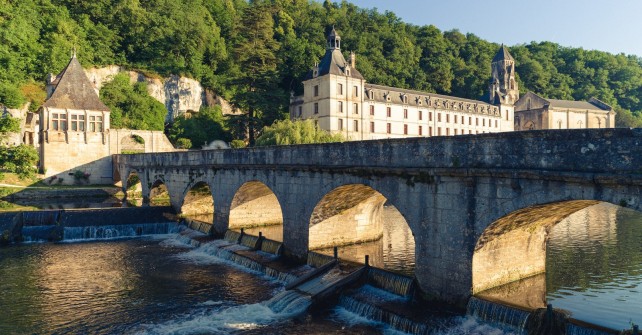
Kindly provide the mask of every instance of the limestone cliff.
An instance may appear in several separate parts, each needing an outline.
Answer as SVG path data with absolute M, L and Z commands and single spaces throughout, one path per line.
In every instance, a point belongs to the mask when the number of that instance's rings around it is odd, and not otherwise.
M 132 83 L 137 82 L 147 82 L 148 93 L 157 100 L 165 105 L 168 111 L 165 121 L 170 122 L 176 117 L 183 114 L 188 110 L 197 111 L 203 106 L 209 106 L 220 105 L 224 114 L 234 114 L 235 110 L 227 101 L 213 92 L 204 88 L 198 81 L 190 78 L 173 75 L 166 78 L 152 77 L 146 76 L 139 72 L 131 71 L 119 66 L 113 65 L 100 68 L 90 68 L 85 70 L 88 77 L 93 84 L 98 92 L 103 85 L 111 80 L 114 75 L 123 72 L 128 74 Z

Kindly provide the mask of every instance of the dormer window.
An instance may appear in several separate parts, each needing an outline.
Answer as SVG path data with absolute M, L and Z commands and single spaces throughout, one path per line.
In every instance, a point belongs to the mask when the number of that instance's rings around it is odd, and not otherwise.
M 422 99 L 420 97 L 416 97 L 415 102 L 416 100 L 416 102 L 419 106 L 423 105 Z
M 402 94 L 401 97 L 403 103 L 406 104 L 408 103 L 408 96 L 406 94 Z
M 346 76 L 350 76 L 350 71 L 347 67 L 345 71 L 346 75 Z
M 313 71 L 313 77 L 318 77 L 318 71 L 319 70 L 315 69 Z

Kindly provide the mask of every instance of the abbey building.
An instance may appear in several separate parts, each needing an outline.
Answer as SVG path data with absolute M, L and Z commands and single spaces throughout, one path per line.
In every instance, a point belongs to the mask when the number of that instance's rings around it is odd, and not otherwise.
M 368 84 L 357 68 L 355 53 L 351 53 L 347 62 L 341 51 L 341 38 L 333 28 L 327 39 L 326 53 L 321 60 L 308 74 L 303 82 L 304 95 L 290 98 L 290 119 L 312 119 L 321 129 L 336 133 L 342 133 L 347 140 L 362 140 L 411 137 L 444 136 L 489 133 L 522 130 L 524 120 L 535 115 L 541 120 L 550 117 L 558 117 L 555 113 L 545 113 L 539 104 L 537 111 L 529 110 L 520 98 L 515 69 L 515 60 L 503 44 L 492 60 L 488 95 L 482 101 L 372 84 Z M 583 128 L 595 126 L 595 121 L 582 123 L 572 122 L 564 124 L 571 128 Z M 552 129 L 538 126 L 552 122 L 544 121 L 538 123 L 530 122 L 531 129 Z M 591 113 L 596 112 L 596 107 L 584 112 L 588 118 L 595 120 Z M 612 116 L 610 121 L 600 121 L 599 125 L 613 127 Z M 597 105 L 586 102 L 582 106 L 596 106 L 612 109 L 604 104 Z

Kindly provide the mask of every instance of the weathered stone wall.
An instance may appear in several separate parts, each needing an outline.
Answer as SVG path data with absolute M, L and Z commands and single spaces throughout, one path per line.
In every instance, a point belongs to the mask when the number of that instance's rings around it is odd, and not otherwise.
M 642 196 L 642 129 L 591 129 L 576 130 L 517 132 L 468 136 L 369 141 L 338 144 L 309 145 L 130 155 L 116 156 L 116 166 L 121 176 L 136 169 L 142 181 L 143 194 L 147 194 L 155 180 L 162 180 L 167 186 L 172 206 L 179 210 L 187 191 L 198 182 L 206 182 L 213 190 L 215 208 L 213 229 L 220 234 L 227 229 L 234 196 L 239 188 L 248 181 L 259 181 L 272 190 L 283 210 L 283 241 L 287 255 L 304 258 L 310 246 L 310 222 L 315 208 L 326 195 L 343 185 L 364 185 L 377 191 L 396 207 L 406 220 L 415 238 L 416 276 L 421 289 L 427 296 L 464 305 L 473 290 L 473 258 L 477 243 L 491 223 L 513 212 L 536 205 L 573 200 L 593 200 L 625 205 L 640 211 Z
M 187 111 L 199 111 L 202 106 L 211 106 L 220 105 L 224 114 L 234 114 L 236 111 L 229 102 L 214 93 L 205 89 L 197 80 L 185 77 L 174 75 L 165 78 L 159 77 L 151 77 L 135 71 L 130 71 L 120 66 L 111 65 L 100 68 L 94 68 L 86 69 L 85 72 L 90 80 L 94 84 L 97 93 L 105 83 L 109 82 L 116 74 L 123 73 L 128 73 L 131 83 L 138 82 L 146 82 L 148 93 L 154 98 L 165 105 L 168 111 L 166 121 L 170 122 L 176 117 L 183 114 Z

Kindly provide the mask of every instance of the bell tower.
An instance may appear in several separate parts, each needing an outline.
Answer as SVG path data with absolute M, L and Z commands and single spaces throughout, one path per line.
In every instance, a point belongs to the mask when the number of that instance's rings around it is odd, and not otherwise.
M 506 47 L 503 44 L 491 62 L 491 79 L 489 85 L 489 91 L 490 103 L 495 104 L 499 104 L 514 105 L 519 98 L 519 91 L 515 73 L 515 62 L 513 58 Z

